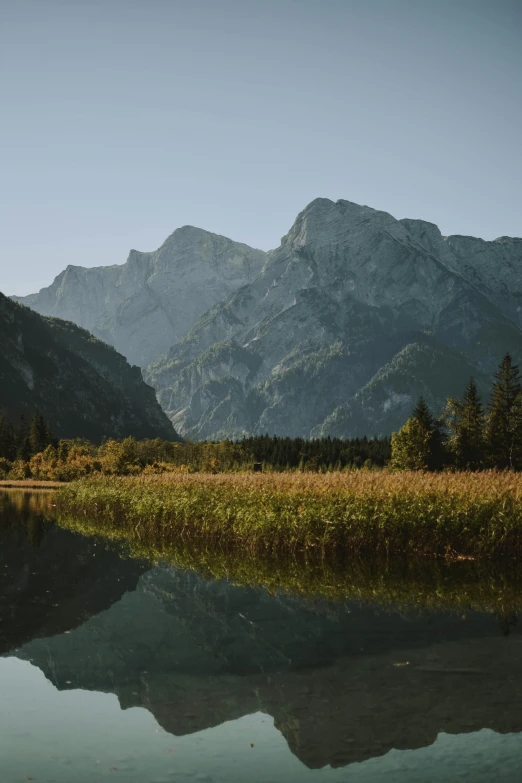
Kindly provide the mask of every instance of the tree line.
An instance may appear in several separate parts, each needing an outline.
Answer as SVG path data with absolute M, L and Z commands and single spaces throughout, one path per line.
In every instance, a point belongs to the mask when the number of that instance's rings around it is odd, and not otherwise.
M 29 461 L 33 455 L 43 451 L 55 441 L 51 428 L 40 413 L 37 412 L 28 420 L 22 415 L 15 426 L 7 418 L 5 414 L 0 413 L 0 458 L 10 462 L 17 460 L 24 461 Z
M 419 400 L 411 416 L 400 430 L 392 435 L 390 466 L 397 469 L 424 470 L 439 470 L 447 468 L 474 471 L 491 468 L 501 469 L 522 470 L 522 385 L 519 368 L 514 364 L 511 356 L 506 353 L 497 371 L 487 407 L 483 405 L 475 382 L 471 378 L 461 399 L 449 397 L 442 415 L 438 418 L 433 415 L 423 398 Z
M 97 473 L 109 475 L 129 475 L 143 473 L 158 473 L 176 470 L 183 472 L 219 472 L 252 470 L 255 463 L 261 463 L 264 470 L 284 471 L 289 470 L 322 471 L 377 467 L 383 467 L 391 457 L 390 438 L 359 438 L 348 440 L 330 437 L 312 440 L 264 435 L 248 437 L 236 441 L 228 440 L 217 442 L 202 441 L 182 443 L 156 439 L 138 441 L 131 437 L 119 440 L 109 439 L 97 445 L 83 439 L 55 439 L 52 433 L 52 427 L 37 413 L 28 421 L 22 417 L 16 427 L 9 423 L 5 415 L 0 415 L 0 479 L 72 480 Z

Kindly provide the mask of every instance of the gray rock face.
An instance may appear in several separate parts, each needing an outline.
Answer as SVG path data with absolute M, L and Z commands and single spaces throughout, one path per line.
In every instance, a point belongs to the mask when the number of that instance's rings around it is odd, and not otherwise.
M 438 411 L 447 394 L 460 394 L 470 374 L 476 376 L 484 391 L 502 355 L 507 349 L 520 358 L 522 346 L 519 302 L 522 291 L 522 240 L 503 238 L 492 243 L 465 237 L 443 237 L 437 227 L 424 221 L 398 220 L 385 213 L 344 201 L 315 200 L 298 217 L 278 249 L 272 252 L 258 277 L 207 312 L 165 357 L 148 367 L 146 378 L 157 390 L 159 400 L 179 431 L 193 438 L 223 438 L 263 432 L 293 436 L 384 434 L 400 427 L 417 397 L 422 393 Z
M 157 393 L 160 403 L 180 433 L 194 439 L 234 437 L 256 433 L 296 436 L 387 434 L 401 426 L 420 393 L 439 411 L 447 394 L 459 395 L 472 374 L 486 394 L 494 370 L 506 350 L 522 360 L 522 239 L 500 238 L 492 242 L 461 236 L 443 237 L 435 225 L 421 220 L 397 220 L 389 214 L 341 200 L 316 199 L 302 211 L 278 248 L 267 254 L 187 226 L 175 232 L 155 254 L 131 253 L 125 266 L 94 269 L 68 268 L 50 287 L 24 301 L 40 312 L 59 314 L 88 327 L 144 367 L 150 360 L 145 376 Z
M 55 279 L 52 285 L 36 294 L 15 299 L 42 314 L 73 321 L 115 347 L 133 363 L 144 367 L 167 350 L 186 333 L 202 314 L 233 291 L 256 277 L 268 256 L 264 252 L 190 226 L 186 226 L 175 231 L 157 251 L 145 254 L 131 249 L 127 262 L 120 266 L 85 268 L 71 265 Z

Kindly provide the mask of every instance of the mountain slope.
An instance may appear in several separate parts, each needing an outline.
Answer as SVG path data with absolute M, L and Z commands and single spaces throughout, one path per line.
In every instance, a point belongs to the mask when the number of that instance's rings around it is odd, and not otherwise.
M 433 410 L 440 410 L 447 396 L 461 396 L 468 380 L 473 375 L 483 398 L 488 394 L 488 377 L 461 352 L 441 345 L 423 334 L 416 342 L 408 344 L 386 364 L 348 401 L 333 410 L 323 423 L 312 431 L 312 437 L 342 436 L 347 431 L 360 438 L 370 432 L 390 433 L 398 430 L 411 414 L 417 400 L 422 396 Z
M 343 435 L 388 433 L 402 422 L 416 395 L 423 393 L 440 410 L 446 393 L 459 393 L 470 373 L 482 378 L 484 387 L 506 349 L 522 358 L 522 339 L 516 303 L 521 291 L 522 241 L 500 240 L 490 243 L 470 238 L 442 237 L 437 227 L 424 221 L 396 220 L 391 215 L 344 201 L 315 200 L 298 217 L 278 249 L 272 252 L 258 277 L 209 310 L 166 356 L 149 366 L 145 377 L 158 391 L 158 399 L 178 429 L 192 438 L 238 436 L 245 432 L 268 432 L 284 435 L 336 434 Z M 400 369 L 386 375 L 386 399 L 395 399 L 403 383 L 402 372 L 410 377 L 407 405 L 384 407 L 383 384 L 377 374 L 389 365 Z M 437 363 L 437 393 L 432 393 L 433 376 L 425 357 L 433 352 Z M 407 346 L 418 344 L 406 363 L 400 357 Z M 487 256 L 496 273 L 488 277 Z
M 266 261 L 267 253 L 188 225 L 175 231 L 157 251 L 145 254 L 131 249 L 127 262 L 120 266 L 86 268 L 69 265 L 49 287 L 26 297 L 12 297 L 17 301 L 27 305 L 41 314 L 73 321 L 115 347 L 133 363 L 145 366 L 161 354 L 186 333 L 202 314 L 237 288 L 255 278 Z
M 174 439 L 178 437 L 156 400 L 153 389 L 145 384 L 139 368 L 130 366 L 122 356 L 84 330 L 71 323 L 52 318 L 45 318 L 18 304 L 0 294 L 0 409 L 4 409 L 13 417 L 21 414 L 30 415 L 37 410 L 50 422 L 56 435 L 60 437 L 85 437 L 98 442 L 105 436 L 122 437 L 133 435 L 138 438 L 159 437 Z
M 144 374 L 176 429 L 192 439 L 238 437 L 246 433 L 268 432 L 284 436 L 387 434 L 403 422 L 415 397 L 423 393 L 437 412 L 442 408 L 446 393 L 459 394 L 472 373 L 485 391 L 502 356 L 508 349 L 518 361 L 522 360 L 522 239 L 503 237 L 491 242 L 464 236 L 443 237 L 436 225 L 420 220 L 398 220 L 387 213 L 341 200 L 315 199 L 299 215 L 277 249 L 266 254 L 189 226 L 175 232 L 155 254 L 131 253 L 125 266 L 95 269 L 68 268 L 50 288 L 24 300 L 38 311 L 59 313 L 89 327 L 143 366 L 153 357 Z

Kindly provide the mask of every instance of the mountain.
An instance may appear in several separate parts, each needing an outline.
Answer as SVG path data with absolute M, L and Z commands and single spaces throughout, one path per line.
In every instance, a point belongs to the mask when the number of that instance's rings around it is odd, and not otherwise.
M 266 260 L 266 253 L 197 228 L 186 226 L 175 231 L 155 252 L 145 253 L 131 250 L 127 262 L 122 265 L 88 268 L 69 266 L 48 287 L 33 295 L 13 298 L 43 315 L 57 317 L 75 322 L 114 347 L 132 362 L 143 367 L 166 351 L 185 334 L 202 314 L 233 291 L 257 276 Z
M 53 318 L 45 318 L 0 294 L 0 410 L 5 409 L 11 418 L 23 414 L 30 417 L 37 409 L 51 425 L 57 437 L 85 437 L 98 442 L 104 437 L 161 437 L 172 440 L 179 438 L 156 400 L 153 389 L 145 384 L 139 367 L 133 367 L 113 348 L 96 339 L 88 332 L 72 323 Z
M 374 375 L 350 400 L 336 408 L 323 423 L 312 430 L 312 437 L 341 437 L 348 431 L 355 437 L 362 437 L 369 431 L 390 433 L 397 430 L 411 414 L 412 406 L 421 394 L 431 409 L 439 411 L 446 396 L 460 397 L 470 377 L 474 377 L 483 399 L 488 398 L 490 378 L 460 352 L 440 345 L 432 338 L 424 334 L 417 342 L 409 343 Z
M 460 395 L 472 374 L 485 395 L 502 355 L 509 350 L 519 362 L 522 358 L 522 239 L 503 237 L 490 242 L 471 237 L 442 235 L 436 225 L 420 220 L 398 220 L 387 213 L 342 200 L 335 202 L 323 198 L 314 200 L 299 215 L 277 249 L 265 254 L 188 226 L 174 233 L 156 254 L 132 254 L 125 266 L 100 269 L 68 268 L 49 288 L 24 300 L 37 310 L 64 313 L 80 323 L 89 323 L 96 332 L 142 365 L 154 357 L 144 373 L 178 432 L 193 439 L 239 437 L 246 433 L 269 433 L 285 436 L 343 436 L 388 434 L 401 426 L 421 393 L 438 413 L 447 395 Z
M 316 199 L 299 216 L 277 250 L 271 252 L 259 276 L 210 309 L 165 356 L 148 367 L 145 378 L 157 389 L 159 400 L 178 430 L 192 439 L 241 436 L 244 432 L 266 432 L 291 436 L 384 434 L 400 428 L 420 393 L 440 412 L 447 394 L 461 394 L 470 375 L 476 376 L 484 393 L 503 353 L 509 349 L 517 359 L 522 358 L 522 240 L 505 238 L 490 242 L 468 237 L 443 237 L 435 225 L 419 220 L 397 220 L 387 213 L 348 202 Z

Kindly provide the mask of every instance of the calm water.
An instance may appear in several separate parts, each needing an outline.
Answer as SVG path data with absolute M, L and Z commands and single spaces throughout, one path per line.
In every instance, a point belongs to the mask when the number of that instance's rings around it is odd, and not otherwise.
M 519 781 L 522 758 L 522 634 L 515 618 L 475 613 L 399 613 L 373 606 L 302 599 L 203 579 L 193 573 L 121 557 L 117 548 L 55 527 L 48 495 L 4 492 L 0 499 L 0 782 L 31 780 L 61 782 L 111 780 L 162 783 L 169 781 L 214 781 L 221 783 L 346 782 Z

